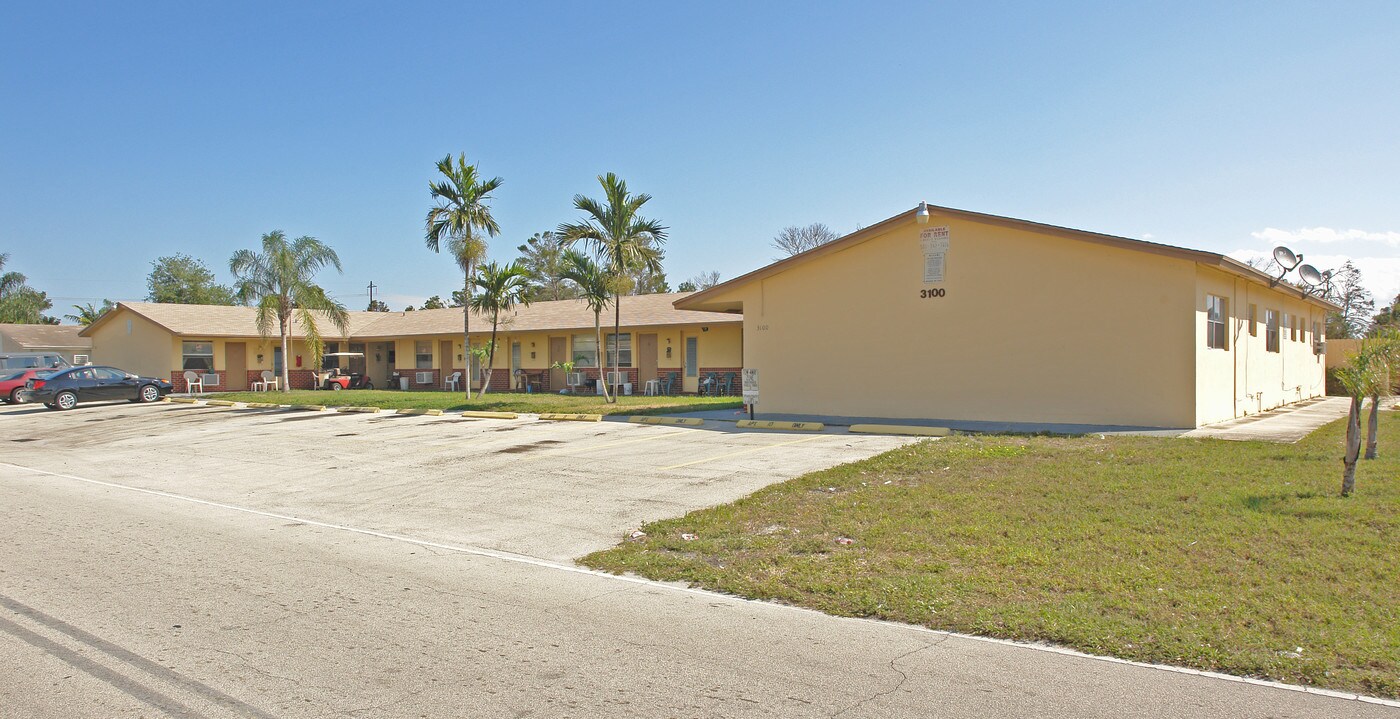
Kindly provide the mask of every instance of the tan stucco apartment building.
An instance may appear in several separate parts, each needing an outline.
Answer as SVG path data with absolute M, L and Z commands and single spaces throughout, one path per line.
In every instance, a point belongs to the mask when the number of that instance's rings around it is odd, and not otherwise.
M 282 362 L 279 338 L 259 336 L 252 307 L 122 302 L 82 332 L 92 343 L 93 361 L 149 376 L 168 377 L 183 391 L 186 370 L 206 376 L 206 391 L 245 390 L 266 370 L 279 370 Z M 625 380 L 639 393 L 650 378 L 664 381 L 675 374 L 674 392 L 696 392 L 706 376 L 735 374 L 734 392 L 742 358 L 742 315 L 676 309 L 674 304 L 684 293 L 623 297 L 621 304 L 620 354 Z M 342 357 L 329 360 L 346 371 L 367 373 L 377 387 L 385 387 L 393 373 L 408 379 L 409 389 L 439 389 L 457 371 L 465 378 L 481 374 L 467 372 L 463 344 L 463 312 L 458 308 L 404 312 L 350 312 L 349 332 L 340 338 L 328 320 L 317 322 L 328 352 L 362 353 L 363 357 Z M 491 381 L 492 390 L 513 389 L 527 379 L 535 391 L 559 391 L 567 381 L 562 370 L 551 369 L 556 362 L 579 361 L 575 370 L 593 381 L 600 377 L 594 313 L 579 299 L 533 303 L 501 317 Z M 303 329 L 294 322 L 289 367 L 292 388 L 311 388 L 315 380 Z M 482 347 L 490 338 L 490 318 L 472 315 L 471 344 Z M 602 319 L 606 364 L 614 345 L 611 307 Z
M 817 248 L 676 301 L 683 310 L 742 313 L 744 366 L 759 370 L 759 413 L 1171 428 L 1193 427 L 1249 414 L 1324 394 L 1323 327 L 1332 306 L 1223 255 L 930 205 L 925 215 L 917 208 Z

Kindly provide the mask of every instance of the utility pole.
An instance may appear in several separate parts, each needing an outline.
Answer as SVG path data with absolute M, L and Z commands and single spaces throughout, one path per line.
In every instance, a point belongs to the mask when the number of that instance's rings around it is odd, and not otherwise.
M 369 307 L 373 309 L 374 303 L 374 291 L 376 287 L 372 280 L 371 280 L 368 286 L 369 298 Z

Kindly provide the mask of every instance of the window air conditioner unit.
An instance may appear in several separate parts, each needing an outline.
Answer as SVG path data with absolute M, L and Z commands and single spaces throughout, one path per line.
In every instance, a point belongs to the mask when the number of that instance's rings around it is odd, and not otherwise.
M 433 378 L 433 372 L 416 372 L 415 379 L 416 384 L 424 385 L 425 384 L 432 384 Z
M 1325 340 L 1315 340 L 1313 343 L 1313 350 L 1315 355 L 1326 355 L 1326 344 Z
M 85 354 L 77 354 L 73 356 L 73 365 L 80 366 L 91 364 L 90 356 Z

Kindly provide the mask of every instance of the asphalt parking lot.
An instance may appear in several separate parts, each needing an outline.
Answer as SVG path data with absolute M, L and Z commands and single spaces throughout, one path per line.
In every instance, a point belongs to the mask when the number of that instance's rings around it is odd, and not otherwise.
M 617 422 L 567 422 L 465 418 L 459 415 L 425 416 L 225 408 L 172 404 L 141 405 L 119 404 L 84 405 L 63 413 L 28 404 L 0 409 L 0 462 L 355 526 L 489 548 L 553 560 L 567 560 L 614 544 L 642 523 L 733 500 L 769 484 L 840 463 L 861 459 L 907 443 L 909 438 L 805 432 L 738 431 L 732 423 L 710 422 L 704 428 L 640 425 Z
M 38 719 L 186 717 L 807 717 L 1382 717 L 1395 709 L 1350 698 L 1184 672 L 820 613 L 579 569 L 571 558 L 618 541 L 641 522 L 736 498 L 780 479 L 901 445 L 902 438 L 634 425 L 250 410 L 124 403 L 58 412 L 32 407 L 0 408 L 0 716 Z

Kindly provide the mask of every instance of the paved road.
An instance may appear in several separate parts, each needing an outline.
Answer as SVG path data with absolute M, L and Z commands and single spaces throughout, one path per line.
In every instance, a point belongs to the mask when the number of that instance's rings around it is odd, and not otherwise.
M 511 531 L 449 523 L 436 513 L 413 520 L 444 491 L 436 476 L 397 480 L 412 501 L 369 512 L 363 504 L 389 502 L 383 465 L 365 472 L 349 430 L 375 427 L 362 417 L 329 416 L 281 425 L 278 443 L 248 442 L 248 433 L 272 416 L 126 407 L 56 415 L 0 415 L 0 716 L 29 717 L 944 717 L 1367 717 L 1396 716 L 1396 710 L 1371 704 L 1053 653 L 689 591 L 683 588 L 584 572 L 569 564 L 464 542 L 477 536 L 498 547 L 531 545 Z M 709 432 L 608 447 L 683 484 L 722 484 L 775 463 L 818 461 L 803 454 L 839 437 L 779 446 L 802 437 Z M 455 432 L 495 431 L 500 425 L 435 424 L 414 419 L 425 457 L 462 455 L 449 441 Z M 658 428 L 614 426 L 580 444 L 642 439 Z M 136 413 L 108 431 L 67 440 L 62 431 L 127 413 Z M 678 439 L 689 441 L 682 467 L 661 448 Z M 152 444 L 189 457 L 185 473 Z M 248 450 L 214 453 L 226 434 Z M 589 525 L 583 529 L 542 554 L 577 543 Z M 567 439 L 601 427 L 557 429 Z M 462 496 L 449 495 L 442 502 L 468 510 Z M 489 524 L 489 514 L 468 514 L 474 523 Z M 851 459 L 876 450 L 852 446 Z M 618 479 L 603 471 L 598 488 Z

